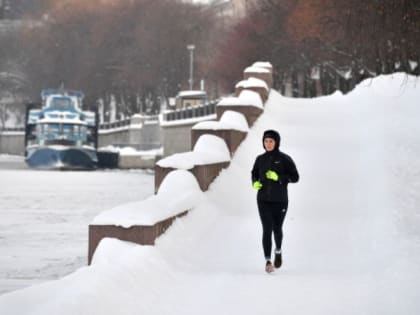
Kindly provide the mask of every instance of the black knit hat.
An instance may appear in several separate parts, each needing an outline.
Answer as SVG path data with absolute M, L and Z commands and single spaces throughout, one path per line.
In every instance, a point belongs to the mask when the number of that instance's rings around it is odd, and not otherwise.
M 275 148 L 273 149 L 278 150 L 279 148 L 281 139 L 280 135 L 277 131 L 273 130 L 265 130 L 263 136 L 263 146 L 265 150 L 264 143 L 264 139 L 266 138 L 270 138 L 274 140 L 275 142 Z

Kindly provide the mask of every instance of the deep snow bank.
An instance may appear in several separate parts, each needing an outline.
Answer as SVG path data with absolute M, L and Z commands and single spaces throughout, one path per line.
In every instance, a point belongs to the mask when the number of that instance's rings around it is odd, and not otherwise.
M 340 94 L 310 100 L 285 98 L 272 91 L 265 110 L 237 151 L 228 169 L 223 171 L 211 186 L 202 204 L 184 218 L 178 220 L 158 241 L 156 247 L 144 247 L 109 239 L 100 244 L 93 266 L 84 268 L 63 279 L 0 296 L 0 314 L 282 314 L 416 314 L 420 309 L 420 301 L 415 297 L 420 287 L 420 196 L 420 126 L 418 122 L 420 115 L 420 83 L 412 77 L 396 74 L 365 81 L 346 97 Z M 282 136 L 281 148 L 294 158 L 301 176 L 301 182 L 290 186 L 290 205 L 285 225 L 284 266 L 272 277 L 263 272 L 264 261 L 260 241 L 260 225 L 256 209 L 255 194 L 250 185 L 250 172 L 255 156 L 262 151 L 261 134 L 267 128 L 277 128 Z

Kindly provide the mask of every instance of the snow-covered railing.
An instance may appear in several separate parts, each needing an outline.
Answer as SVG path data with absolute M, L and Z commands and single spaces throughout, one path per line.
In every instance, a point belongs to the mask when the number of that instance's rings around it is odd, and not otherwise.
M 268 99 L 269 90 L 268 86 L 266 82 L 260 79 L 252 77 L 248 78 L 239 82 L 235 85 L 235 96 L 239 96 L 242 91 L 245 90 L 249 90 L 257 92 L 260 96 L 264 103 Z
M 231 157 L 248 132 L 249 128 L 263 111 L 266 98 L 245 84 L 237 97 L 230 97 L 223 99 L 216 104 L 217 121 L 200 122 L 193 126 L 191 132 L 193 151 L 173 154 L 157 162 L 155 166 L 155 195 L 143 201 L 133 203 L 112 209 L 95 218 L 94 222 L 89 227 L 89 262 L 91 262 L 95 250 L 102 238 L 112 237 L 140 244 L 154 244 L 156 238 L 166 230 L 177 217 L 184 215 L 198 204 L 202 195 L 222 170 L 230 165 Z M 271 64 L 267 63 L 256 63 L 251 67 L 255 73 L 264 73 L 260 78 L 271 88 L 272 74 Z M 247 82 L 256 82 L 264 88 L 264 84 L 252 78 L 249 71 L 243 75 Z
M 157 191 L 165 176 L 174 170 L 180 169 L 189 171 L 196 176 L 200 187 L 203 191 L 207 190 L 210 184 L 223 168 L 227 167 L 230 162 L 230 152 L 222 138 L 206 134 L 199 138 L 192 151 L 174 154 L 157 162 L 155 168 L 155 191 Z
M 94 253 L 100 241 L 104 238 L 111 237 L 133 242 L 143 245 L 154 245 L 156 238 L 163 233 L 172 223 L 176 218 L 186 214 L 191 209 L 198 205 L 202 199 L 203 195 L 195 177 L 189 172 L 184 170 L 178 170 L 170 173 L 165 178 L 156 194 L 144 200 L 121 205 L 104 212 L 95 217 L 93 221 L 89 226 L 89 255 L 88 259 L 90 264 Z
M 123 127 L 128 126 L 136 126 L 144 124 L 159 123 L 159 116 L 157 115 L 145 115 L 145 116 L 138 114 L 136 114 L 128 118 L 116 121 L 107 123 L 103 123 L 99 125 L 99 129 L 103 130 L 110 129 L 114 129 Z
M 271 89 L 273 85 L 273 72 L 272 65 L 268 62 L 256 62 L 251 66 L 249 67 L 244 70 L 244 79 L 248 79 L 252 77 L 260 79 L 266 82 L 269 89 Z
M 242 113 L 246 117 L 247 121 L 249 127 L 251 127 L 255 121 L 263 111 L 263 102 L 260 96 L 257 92 L 249 90 L 243 90 L 238 97 L 228 97 L 221 100 L 217 105 L 216 110 L 217 118 L 220 119 L 224 112 L 228 110 L 236 111 Z
M 202 105 L 192 107 L 184 109 L 181 109 L 169 112 L 163 114 L 163 120 L 165 121 L 169 121 L 185 119 L 199 117 L 203 116 L 207 116 L 215 113 L 215 109 L 216 107 L 217 101 L 212 101 L 212 102 Z
M 209 134 L 217 136 L 221 138 L 225 141 L 228 148 L 232 156 L 241 142 L 244 140 L 249 129 L 245 116 L 241 113 L 229 110 L 224 112 L 220 120 L 221 121 L 211 121 L 201 122 L 192 127 L 191 134 L 191 144 L 193 148 L 197 141 L 201 136 L 205 134 Z
M 99 125 L 99 129 L 104 130 L 109 129 L 113 129 L 122 127 L 130 125 L 131 122 L 130 118 L 126 118 L 128 119 L 124 119 L 112 122 L 104 123 L 103 123 Z

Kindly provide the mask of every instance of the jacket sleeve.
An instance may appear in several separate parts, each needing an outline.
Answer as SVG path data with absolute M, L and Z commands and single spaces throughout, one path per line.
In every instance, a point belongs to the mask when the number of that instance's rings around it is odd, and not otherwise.
M 259 157 L 257 157 L 254 163 L 254 165 L 252 169 L 251 174 L 252 183 L 253 183 L 258 180 L 259 180 L 259 161 L 258 163 Z
M 295 183 L 299 181 L 299 174 L 297 170 L 296 166 L 294 162 L 290 156 L 287 156 L 286 161 L 287 159 L 287 174 L 286 174 L 288 182 L 293 183 Z

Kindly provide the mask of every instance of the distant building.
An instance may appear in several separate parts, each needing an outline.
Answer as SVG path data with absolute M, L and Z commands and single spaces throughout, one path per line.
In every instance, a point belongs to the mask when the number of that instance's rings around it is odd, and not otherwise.
M 206 104 L 207 98 L 207 94 L 205 91 L 197 90 L 187 90 L 185 91 L 180 91 L 176 97 L 175 100 L 175 108 L 178 109 L 183 109 L 197 106 Z

